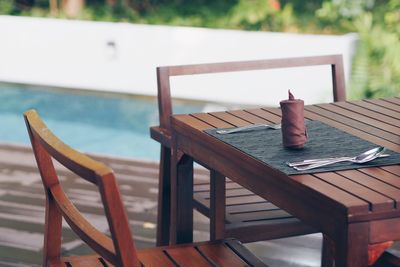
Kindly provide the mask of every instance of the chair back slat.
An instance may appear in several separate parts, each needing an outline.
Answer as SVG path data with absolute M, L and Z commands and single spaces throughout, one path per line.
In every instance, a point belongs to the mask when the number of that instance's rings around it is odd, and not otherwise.
M 331 65 L 332 74 L 333 96 L 334 101 L 344 101 L 346 98 L 345 92 L 344 73 L 342 59 L 342 55 L 328 55 L 324 56 L 318 56 L 291 58 L 261 60 L 213 63 L 172 66 L 157 67 L 158 95 L 160 126 L 168 131 L 171 131 L 170 117 L 173 113 L 171 98 L 170 83 L 170 77 L 176 76 L 192 75 L 231 72 L 235 72 L 257 70 L 263 70 L 285 68 L 302 67 L 324 65 Z
M 335 64 L 339 61 L 341 61 L 342 55 L 329 55 L 325 56 L 315 56 L 307 57 L 285 58 L 261 60 L 241 61 L 231 62 L 209 63 L 185 65 L 181 65 L 164 67 L 159 68 L 168 68 L 169 70 L 168 74 L 171 76 L 192 75 L 197 74 L 216 73 L 245 71 L 267 69 L 273 69 L 297 67 L 303 67 L 321 65 L 330 65 Z
M 128 220 L 114 174 L 111 169 L 104 165 L 71 148 L 65 144 L 52 133 L 43 122 L 35 110 L 30 110 L 24 113 L 25 120 L 35 156 L 42 179 L 46 194 L 46 209 L 44 257 L 44 266 L 53 258 L 60 258 L 61 234 L 61 215 L 80 238 L 94 250 L 108 261 L 117 266 L 130 266 L 136 267 L 140 266 Z M 100 193 L 111 234 L 112 239 L 99 231 L 84 218 L 67 196 L 60 183 L 52 161 L 52 157 L 80 177 L 96 185 Z
M 57 204 L 64 218 L 70 226 L 73 231 L 86 243 L 95 251 L 101 255 L 106 259 L 111 262 L 115 264 L 117 262 L 116 258 L 116 254 L 114 248 L 112 240 L 94 227 L 86 220 L 76 208 L 66 195 L 60 185 L 55 185 L 49 189 L 54 200 Z
M 28 122 L 30 131 L 35 140 L 41 144 L 48 154 L 70 170 L 86 180 L 94 184 L 97 184 L 96 177 L 103 174 L 111 171 L 111 169 L 101 163 L 95 161 L 85 155 L 74 150 L 65 144 L 52 133 L 43 122 L 35 111 L 31 110 L 25 113 L 25 118 Z

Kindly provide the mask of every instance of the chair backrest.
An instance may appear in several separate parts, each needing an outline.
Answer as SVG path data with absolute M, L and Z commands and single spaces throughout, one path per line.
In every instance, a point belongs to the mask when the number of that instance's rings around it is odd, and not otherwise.
M 48 261 L 60 259 L 62 216 L 78 236 L 95 251 L 106 260 L 116 266 L 140 266 L 127 217 L 113 171 L 106 166 L 74 150 L 65 144 L 52 133 L 43 122 L 35 110 L 25 111 L 24 116 L 31 142 L 46 194 L 46 208 L 43 264 L 47 267 Z M 100 193 L 111 234 L 111 238 L 100 232 L 86 220 L 69 199 L 59 181 L 52 159 L 56 160 L 83 179 L 97 186 Z
M 326 65 L 331 65 L 333 89 L 333 97 L 334 101 L 343 101 L 346 99 L 344 77 L 343 64 L 341 55 L 327 55 L 325 56 L 318 56 L 275 59 L 232 62 L 202 64 L 158 67 L 157 70 L 158 96 L 160 127 L 165 131 L 170 132 L 171 128 L 170 117 L 173 113 L 171 97 L 170 82 L 170 77 L 176 76 L 218 73 L 273 69 L 311 66 Z

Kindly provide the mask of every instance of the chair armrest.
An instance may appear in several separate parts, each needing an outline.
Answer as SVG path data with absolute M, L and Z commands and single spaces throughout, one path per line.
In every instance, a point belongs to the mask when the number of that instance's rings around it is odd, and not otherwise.
M 162 145 L 170 148 L 171 146 L 171 135 L 169 131 L 164 128 L 162 128 L 158 126 L 152 126 L 154 127 L 150 127 L 150 134 L 151 138 L 155 140 L 161 144 Z

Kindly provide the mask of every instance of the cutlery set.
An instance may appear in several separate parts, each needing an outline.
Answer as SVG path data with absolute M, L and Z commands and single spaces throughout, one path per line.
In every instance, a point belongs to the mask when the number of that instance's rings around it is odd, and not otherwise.
M 343 157 L 333 158 L 317 159 L 313 159 L 295 162 L 286 162 L 287 165 L 299 171 L 304 171 L 321 167 L 342 162 L 350 162 L 358 164 L 361 164 L 369 162 L 377 158 L 386 157 L 390 156 L 388 154 L 384 154 L 385 148 L 383 147 L 377 147 L 372 149 L 371 149 L 353 157 Z
M 304 171 L 342 162 L 349 162 L 357 164 L 361 164 L 372 161 L 372 160 L 383 157 L 388 157 L 388 154 L 384 154 L 386 148 L 382 147 L 375 147 L 360 154 L 352 157 L 337 157 L 314 159 L 308 159 L 300 161 L 292 162 L 286 162 L 287 165 L 299 171 Z M 281 124 L 255 124 L 247 126 L 228 129 L 217 130 L 217 134 L 228 134 L 260 128 L 281 129 Z

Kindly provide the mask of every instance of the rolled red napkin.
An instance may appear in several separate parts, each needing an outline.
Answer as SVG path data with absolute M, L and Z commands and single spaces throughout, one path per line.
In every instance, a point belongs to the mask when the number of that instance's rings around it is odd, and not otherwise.
M 288 148 L 299 149 L 303 147 L 307 140 L 307 135 L 305 123 L 304 118 L 304 101 L 299 99 L 295 99 L 289 90 L 289 100 L 281 100 L 280 104 L 282 112 L 282 133 L 283 145 Z

